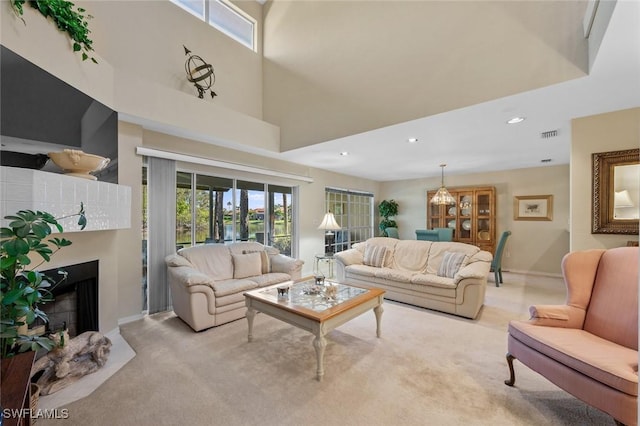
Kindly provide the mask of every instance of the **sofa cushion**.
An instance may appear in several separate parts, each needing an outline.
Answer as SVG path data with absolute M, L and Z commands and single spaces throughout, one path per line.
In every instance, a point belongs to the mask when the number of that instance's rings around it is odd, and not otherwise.
M 223 244 L 205 244 L 181 249 L 177 252 L 192 264 L 194 268 L 218 281 L 233 278 L 234 270 L 231 255 L 227 246 Z
M 510 321 L 509 326 L 509 334 L 526 345 L 568 367 L 620 391 L 634 396 L 638 395 L 638 352 L 599 337 L 584 330 L 556 327 L 537 326 L 524 321 Z
M 254 253 L 242 254 L 232 254 L 234 271 L 233 277 L 236 279 L 251 277 L 261 275 L 262 269 L 261 253 L 255 252 Z
M 427 261 L 430 249 L 432 243 L 428 241 L 408 240 L 401 240 L 395 245 L 393 260 L 393 267 L 400 270 L 404 270 L 414 272 L 424 272 L 426 269 Z
M 387 253 L 387 248 L 383 246 L 368 245 L 365 250 L 364 254 L 363 263 L 368 266 L 377 267 L 383 267 L 385 262 L 385 258 Z
M 468 259 L 480 251 L 478 247 L 468 244 L 456 242 L 432 242 L 427 263 L 427 268 L 425 272 L 429 274 L 438 274 L 439 268 L 443 260 L 445 252 L 460 252 L 466 254 Z M 461 267 L 465 266 L 464 261 Z
M 244 250 L 243 249 L 242 254 L 257 253 L 259 253 L 261 257 L 261 264 L 262 274 L 266 274 L 270 272 L 271 272 L 271 259 L 267 251 L 263 250 L 254 251 L 252 250 Z
M 268 254 L 272 255 L 276 255 L 280 253 L 279 250 L 273 247 L 264 245 L 260 243 L 252 241 L 241 241 L 226 245 L 231 253 L 238 254 L 242 254 L 243 251 L 258 251 L 265 250 Z
M 439 268 L 437 275 L 443 277 L 453 278 L 462 265 L 465 261 L 467 256 L 463 253 L 459 252 L 450 252 L 448 251 L 444 253 L 444 256 Z
M 389 268 L 381 268 L 375 272 L 375 277 L 393 281 L 406 283 L 410 283 L 411 278 L 414 274 L 413 272 L 405 271 Z
M 457 288 L 455 281 L 451 278 L 430 274 L 416 274 L 411 277 L 411 283 L 416 284 L 434 287 L 445 288 L 449 289 L 453 288 Z
M 347 266 L 345 269 L 355 274 L 363 276 L 375 277 L 377 272 L 379 268 L 369 266 L 365 265 L 354 264 L 354 265 Z
M 269 273 L 261 275 L 248 278 L 248 279 L 257 283 L 258 287 L 262 287 L 281 283 L 290 281 L 291 278 L 289 274 L 278 272 L 272 272 L 274 273 Z
M 228 279 L 230 280 L 218 281 L 213 283 L 213 287 L 216 298 L 226 296 L 235 293 L 241 293 L 258 287 L 257 283 L 254 281 L 246 279 Z

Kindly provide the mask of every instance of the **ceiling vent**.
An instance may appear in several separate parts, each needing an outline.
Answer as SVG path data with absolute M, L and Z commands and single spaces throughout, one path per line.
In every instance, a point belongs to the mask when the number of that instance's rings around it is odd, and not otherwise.
M 550 138 L 555 137 L 558 135 L 558 130 L 549 130 L 551 131 L 546 131 L 541 133 L 540 135 L 542 139 L 546 139 Z

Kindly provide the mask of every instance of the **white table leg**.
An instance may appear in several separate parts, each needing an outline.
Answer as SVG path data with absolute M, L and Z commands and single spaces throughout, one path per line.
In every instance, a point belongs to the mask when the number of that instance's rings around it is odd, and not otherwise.
M 246 316 L 248 323 L 248 342 L 251 342 L 253 338 L 252 334 L 253 326 L 253 321 L 255 317 L 256 313 L 256 310 L 250 307 L 248 307 L 246 312 Z
M 316 352 L 317 362 L 317 380 L 321 381 L 324 374 L 323 360 L 324 356 L 325 349 L 327 342 L 323 335 L 321 329 L 317 333 L 313 343 Z
M 375 307 L 374 309 L 375 317 L 376 315 L 377 331 L 376 329 L 377 337 L 380 338 L 381 336 L 381 322 L 382 314 L 384 310 L 381 302 L 381 304 Z

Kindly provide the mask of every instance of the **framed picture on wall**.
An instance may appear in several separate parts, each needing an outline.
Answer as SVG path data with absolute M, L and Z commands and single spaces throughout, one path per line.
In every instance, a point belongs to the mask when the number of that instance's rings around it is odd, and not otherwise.
M 551 221 L 553 212 L 553 195 L 531 195 L 527 196 L 514 196 L 514 220 L 545 221 Z

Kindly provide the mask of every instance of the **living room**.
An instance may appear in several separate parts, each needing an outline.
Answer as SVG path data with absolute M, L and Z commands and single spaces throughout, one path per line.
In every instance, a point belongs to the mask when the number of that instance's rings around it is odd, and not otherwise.
M 414 239 L 414 229 L 425 228 L 427 191 L 440 185 L 439 169 L 422 178 L 393 181 L 378 181 L 294 163 L 279 158 L 279 153 L 295 148 L 292 137 L 270 121 L 265 101 L 276 86 L 267 85 L 276 68 L 277 48 L 273 46 L 268 61 L 262 57 L 261 47 L 254 53 L 166 1 L 144 2 L 80 2 L 94 17 L 90 22 L 98 64 L 83 62 L 71 53 L 67 37 L 57 31 L 33 9 L 25 6 L 24 23 L 11 12 L 5 1 L 2 5 L 2 44 L 65 82 L 118 111 L 118 184 L 131 187 L 131 228 L 114 231 L 67 232 L 73 244 L 52 260 L 51 267 L 97 259 L 105 266 L 100 269 L 100 331 L 107 333 L 124 324 L 142 317 L 140 284 L 142 277 L 141 256 L 130 248 L 140 247 L 141 233 L 137 224 L 142 223 L 142 156 L 136 154 L 136 148 L 142 147 L 311 178 L 313 183 L 299 183 L 299 236 L 297 257 L 305 261 L 304 272 L 311 275 L 315 255 L 323 248 L 323 234 L 317 227 L 325 211 L 325 187 L 346 188 L 373 193 L 376 201 L 392 198 L 399 202 L 401 209 L 397 219 L 402 239 Z M 638 128 L 640 108 L 634 108 L 586 117 L 576 116 L 572 122 L 570 160 L 566 164 L 487 172 L 446 174 L 446 186 L 465 186 L 479 183 L 495 186 L 497 191 L 497 229 L 513 231 L 504 266 L 514 272 L 559 276 L 561 257 L 569 251 L 622 246 L 638 236 L 600 235 L 590 233 L 592 153 L 637 148 L 640 143 Z M 218 94 L 214 99 L 197 99 L 192 86 L 185 80 L 183 45 L 214 64 L 218 78 L 215 87 Z M 548 222 L 519 222 L 513 220 L 512 202 L 514 195 L 551 194 L 554 199 L 553 221 Z M 278 18 L 287 14 L 285 6 L 247 1 L 237 4 L 258 21 L 258 33 L 262 32 L 263 16 L 267 17 L 270 32 L 276 31 Z M 298 117 L 279 117 L 283 129 Z M 285 73 L 278 76 L 282 85 L 288 81 Z M 327 124 L 316 137 L 326 137 Z

